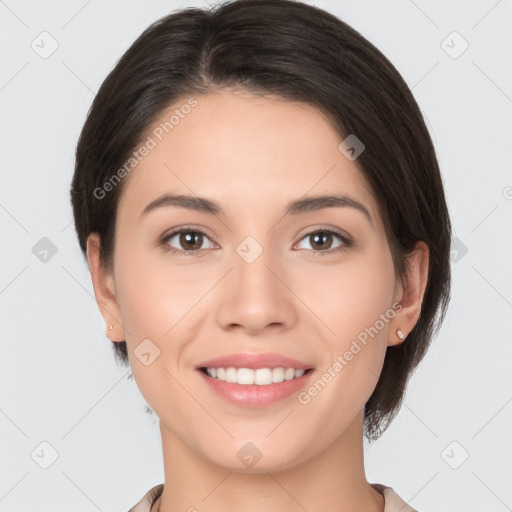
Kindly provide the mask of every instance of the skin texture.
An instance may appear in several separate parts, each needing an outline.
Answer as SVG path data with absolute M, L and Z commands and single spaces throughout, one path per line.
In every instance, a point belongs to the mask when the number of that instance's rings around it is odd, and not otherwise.
M 119 205 L 113 275 L 106 274 L 100 264 L 98 238 L 93 232 L 87 240 L 87 255 L 97 301 L 113 342 L 126 340 L 133 374 L 143 396 L 160 419 L 166 487 L 158 504 L 160 512 L 179 510 L 222 511 L 383 511 L 384 499 L 367 483 L 363 461 L 363 407 L 377 384 L 387 346 L 402 343 L 396 334 L 398 327 L 406 336 L 418 320 L 428 272 L 428 248 L 420 241 L 410 260 L 410 272 L 405 286 L 396 278 L 388 244 L 376 201 L 356 165 L 337 149 L 342 139 L 319 111 L 309 105 L 289 102 L 277 97 L 257 97 L 248 92 L 225 89 L 197 97 L 198 103 L 131 172 Z M 298 403 L 296 393 L 270 406 L 258 409 L 237 407 L 212 393 L 195 367 L 200 362 L 227 354 L 276 352 L 310 364 L 315 370 L 310 386 L 343 354 L 361 331 L 372 325 L 397 302 L 402 308 L 307 405 Z M 285 205 L 304 196 L 333 194 L 347 195 L 366 205 L 374 225 L 359 211 L 348 206 L 283 216 Z M 207 197 L 219 203 L 225 213 L 216 215 L 174 207 L 159 208 L 140 218 L 143 207 L 165 192 Z M 247 236 L 252 236 L 264 250 L 254 262 L 248 264 L 235 250 Z M 309 233 L 339 228 L 354 241 L 348 248 L 334 235 L 318 248 Z M 149 339 L 161 352 L 148 367 L 133 354 L 143 339 Z M 158 241 L 173 228 L 201 229 L 207 235 L 195 245 L 178 234 L 164 243 Z M 249 441 L 263 454 L 251 469 L 242 464 L 236 454 Z M 169 118 L 170 112 L 184 102 L 171 106 L 153 126 Z M 177 255 L 165 250 L 165 245 L 184 251 Z

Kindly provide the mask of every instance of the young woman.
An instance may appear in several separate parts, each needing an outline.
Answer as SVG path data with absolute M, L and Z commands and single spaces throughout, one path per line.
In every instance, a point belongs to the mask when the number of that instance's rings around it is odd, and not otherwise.
M 94 101 L 78 142 L 71 194 L 78 240 L 88 263 L 98 304 L 119 362 L 129 365 L 142 394 L 160 421 L 166 482 L 151 488 L 131 511 L 340 511 L 391 512 L 413 510 L 390 486 L 366 481 L 362 439 L 377 440 L 397 414 L 410 376 L 425 354 L 446 312 L 450 286 L 449 248 L 451 228 L 436 154 L 418 106 L 397 70 L 371 43 L 336 17 L 311 5 L 285 0 L 239 0 L 206 9 L 190 8 L 175 12 L 150 26 L 131 46 L 105 80 Z

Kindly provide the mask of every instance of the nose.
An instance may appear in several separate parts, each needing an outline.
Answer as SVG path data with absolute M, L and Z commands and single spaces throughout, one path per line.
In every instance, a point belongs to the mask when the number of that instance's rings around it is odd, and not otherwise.
M 226 277 L 220 291 L 222 295 L 217 313 L 217 320 L 222 327 L 227 330 L 239 329 L 251 335 L 258 334 L 266 329 L 277 330 L 285 330 L 291 328 L 297 321 L 296 301 L 287 279 L 287 275 L 277 258 L 272 256 L 271 251 L 264 250 L 254 261 L 245 257 L 243 251 L 235 252 L 231 260 L 233 268 Z

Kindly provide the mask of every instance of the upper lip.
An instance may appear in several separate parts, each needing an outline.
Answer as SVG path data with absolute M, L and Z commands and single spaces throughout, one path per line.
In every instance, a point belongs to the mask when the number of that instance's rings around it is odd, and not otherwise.
M 239 353 L 220 357 L 203 362 L 195 367 L 196 369 L 205 368 L 227 368 L 231 367 L 238 368 L 247 368 L 251 369 L 268 368 L 272 369 L 279 367 L 299 369 L 307 370 L 312 368 L 312 365 L 298 361 L 298 360 L 274 353 L 251 354 L 249 353 Z

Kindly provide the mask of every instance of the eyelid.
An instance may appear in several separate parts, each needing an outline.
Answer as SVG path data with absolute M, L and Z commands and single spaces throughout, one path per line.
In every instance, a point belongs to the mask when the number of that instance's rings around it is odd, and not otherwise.
M 353 242 L 352 237 L 345 231 L 339 228 L 332 226 L 323 225 L 319 225 L 312 228 L 308 228 L 306 232 L 300 235 L 300 231 L 296 236 L 300 236 L 300 241 L 305 237 L 314 233 L 321 232 L 328 232 L 333 233 L 339 236 L 344 239 L 348 242 Z
M 183 232 L 187 232 L 187 231 L 200 233 L 209 238 L 212 242 L 216 243 L 212 235 L 209 234 L 207 229 L 201 226 L 195 225 L 181 225 L 177 227 L 172 228 L 164 233 L 160 238 L 160 242 L 163 242 L 167 240 L 171 237 L 179 233 Z

